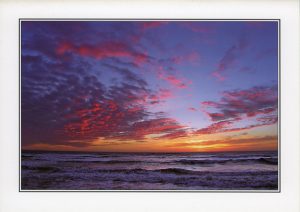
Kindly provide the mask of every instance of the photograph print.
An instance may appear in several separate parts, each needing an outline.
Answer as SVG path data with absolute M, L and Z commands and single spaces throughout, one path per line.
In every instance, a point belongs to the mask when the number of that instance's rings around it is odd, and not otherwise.
M 20 19 L 20 191 L 217 191 L 278 192 L 280 187 L 280 168 L 279 115 L 279 20 L 58 20 Z

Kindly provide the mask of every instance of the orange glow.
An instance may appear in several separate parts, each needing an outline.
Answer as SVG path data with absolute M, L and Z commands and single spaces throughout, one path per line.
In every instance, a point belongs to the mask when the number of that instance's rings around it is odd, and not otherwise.
M 148 136 L 145 140 L 140 142 L 134 141 L 104 140 L 106 139 L 99 138 L 95 140 L 87 142 L 86 146 L 75 147 L 73 144 L 77 141 L 70 141 L 70 146 L 64 145 L 36 144 L 24 147 L 23 149 L 38 150 L 49 150 L 72 151 L 82 151 L 117 152 L 212 152 L 235 151 L 276 151 L 278 147 L 277 135 L 268 136 L 250 135 L 247 134 L 238 136 L 227 134 L 217 134 L 202 136 L 188 136 L 171 140 L 167 139 L 156 139 L 155 136 Z

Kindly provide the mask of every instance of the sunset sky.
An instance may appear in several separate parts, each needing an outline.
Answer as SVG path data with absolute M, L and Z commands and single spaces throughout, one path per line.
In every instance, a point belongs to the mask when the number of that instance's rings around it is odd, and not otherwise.
M 278 94 L 278 21 L 90 21 L 21 21 L 21 149 L 92 151 L 163 152 L 248 151 L 277 150 Z

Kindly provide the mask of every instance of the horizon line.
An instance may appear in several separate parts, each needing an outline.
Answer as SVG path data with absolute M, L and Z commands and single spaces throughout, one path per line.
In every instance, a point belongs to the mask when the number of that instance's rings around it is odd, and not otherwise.
M 75 152 L 86 153 L 159 153 L 157 154 L 162 153 L 224 153 L 247 152 L 278 152 L 278 148 L 277 150 L 253 150 L 245 151 L 247 150 L 233 151 L 164 151 L 141 151 L 92 151 L 68 150 L 52 150 L 26 149 L 20 149 L 20 152 L 30 152 L 28 151 L 35 152 L 72 152 L 77 153 Z

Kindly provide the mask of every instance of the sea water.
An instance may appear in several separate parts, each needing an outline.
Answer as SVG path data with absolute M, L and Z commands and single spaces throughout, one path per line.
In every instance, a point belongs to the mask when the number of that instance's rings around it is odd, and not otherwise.
M 23 151 L 21 155 L 21 189 L 24 190 L 278 190 L 278 157 L 277 152 L 235 152 L 213 153 L 98 153 L 76 152 L 53 152 L 31 151 Z

